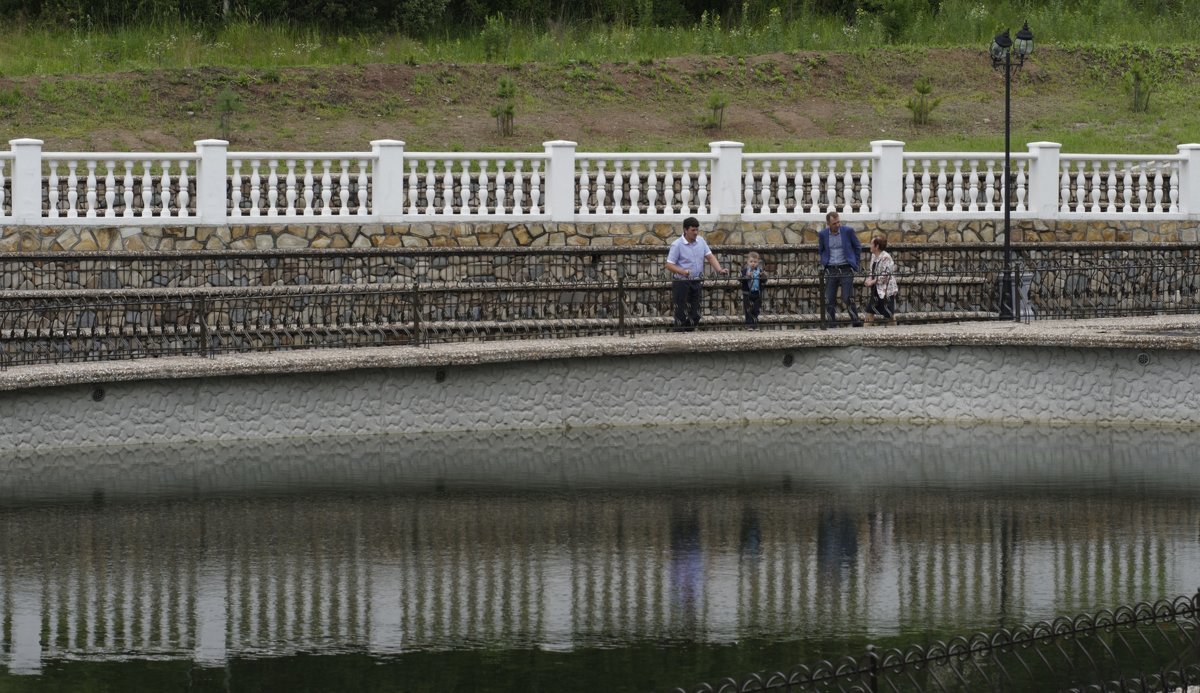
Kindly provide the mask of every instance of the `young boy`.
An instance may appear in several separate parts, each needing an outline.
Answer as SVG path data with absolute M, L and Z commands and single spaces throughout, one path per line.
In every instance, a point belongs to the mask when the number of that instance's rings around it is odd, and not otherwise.
M 761 259 L 758 253 L 752 251 L 747 254 L 746 262 L 740 274 L 745 322 L 750 329 L 758 329 L 758 319 L 762 303 L 762 290 L 765 285 L 767 278 L 761 267 Z

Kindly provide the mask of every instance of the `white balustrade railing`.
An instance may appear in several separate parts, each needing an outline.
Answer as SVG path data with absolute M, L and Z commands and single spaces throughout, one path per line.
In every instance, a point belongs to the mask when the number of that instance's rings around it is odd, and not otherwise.
M 227 157 L 230 175 L 229 198 L 229 216 L 233 218 L 248 217 L 324 217 L 367 216 L 369 212 L 369 182 L 374 156 L 368 153 L 276 153 L 230 152 Z
M 408 153 L 405 157 L 406 172 L 401 190 L 405 213 L 410 216 L 520 216 L 537 217 L 544 214 L 543 184 L 547 158 L 545 154 L 421 153 Z
M 46 219 L 84 219 L 178 219 L 194 217 L 197 154 L 148 154 L 47 152 L 41 158 L 46 192 L 42 207 Z
M 604 215 L 666 217 L 710 214 L 710 185 L 715 156 L 702 154 L 603 154 L 583 153 L 576 155 L 575 173 L 578 203 L 575 207 L 576 214 L 585 217 Z
M 905 167 L 903 179 L 904 211 L 914 213 L 962 214 L 1003 212 L 1004 198 L 1004 153 L 931 152 L 927 153 L 905 153 L 904 158 Z M 1028 173 L 1032 155 L 1024 153 L 1010 154 L 1010 181 L 1014 204 L 1011 211 L 1027 212 Z
M 860 154 L 777 154 L 744 154 L 744 172 L 742 176 L 742 215 L 821 215 L 834 210 L 844 214 L 870 214 L 872 174 L 877 158 L 873 153 Z
M 1180 190 L 1182 166 L 1186 159 L 1180 155 L 1157 157 L 1122 155 L 1061 155 L 1060 162 L 1059 211 L 1064 214 L 1110 215 L 1115 214 L 1177 214 L 1180 210 Z
M 190 153 L 89 153 L 43 152 L 41 140 L 17 139 L 0 156 L 0 219 L 6 225 L 158 225 L 179 222 L 215 225 L 270 219 L 295 223 L 401 223 L 425 220 L 518 219 L 563 222 L 604 221 L 676 222 L 689 215 L 708 222 L 747 220 L 817 222 L 834 209 L 853 221 L 999 217 L 1005 212 L 1003 152 L 905 152 L 903 142 L 882 140 L 860 153 L 745 153 L 740 142 L 714 142 L 707 153 L 580 153 L 572 141 L 551 141 L 538 153 L 406 152 L 402 141 L 378 140 L 365 152 L 230 152 L 223 140 L 201 140 Z M 1011 213 L 1022 219 L 1200 219 L 1200 144 L 1179 145 L 1176 155 L 1062 154 L 1057 143 L 1038 142 L 1010 155 Z

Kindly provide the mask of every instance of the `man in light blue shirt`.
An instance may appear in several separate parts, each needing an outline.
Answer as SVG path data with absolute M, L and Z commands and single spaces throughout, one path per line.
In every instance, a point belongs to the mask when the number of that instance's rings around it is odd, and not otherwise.
M 683 235 L 671 244 L 665 266 L 672 275 L 672 302 L 674 310 L 674 323 L 676 331 L 693 331 L 700 321 L 701 281 L 704 264 L 709 264 L 717 273 L 724 275 L 729 273 L 724 269 L 703 238 L 698 236 L 699 222 L 695 217 L 689 217 L 683 221 Z

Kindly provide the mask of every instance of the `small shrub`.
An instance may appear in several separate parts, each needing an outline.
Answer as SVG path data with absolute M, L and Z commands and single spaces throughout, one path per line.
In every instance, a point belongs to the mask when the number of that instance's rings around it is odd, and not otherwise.
M 497 89 L 495 96 L 499 99 L 499 103 L 491 109 L 491 115 L 496 120 L 497 132 L 502 136 L 512 136 L 514 132 L 515 104 L 517 89 L 514 81 L 509 76 L 501 76 L 498 82 Z
M 506 57 L 511 41 L 511 25 L 501 12 L 487 16 L 480 36 L 484 51 L 486 60 L 490 61 Z
M 720 129 L 723 125 L 723 119 L 724 111 L 728 103 L 728 97 L 723 92 L 717 91 L 710 94 L 706 103 L 709 112 L 703 120 L 703 126 L 707 129 Z
M 1126 87 L 1131 99 L 1131 111 L 1140 113 L 1149 111 L 1149 102 L 1154 75 L 1152 70 L 1144 63 L 1139 62 L 1133 65 L 1126 74 Z
M 916 94 L 907 100 L 906 107 L 910 112 L 913 125 L 924 125 L 930 122 L 932 111 L 940 104 L 941 99 L 932 97 L 932 86 L 929 77 L 925 76 L 916 80 L 913 87 Z
M 222 138 L 228 141 L 230 138 L 230 122 L 233 114 L 240 106 L 240 101 L 236 93 L 232 89 L 227 87 L 218 94 L 216 98 L 216 104 L 219 117 L 219 127 Z

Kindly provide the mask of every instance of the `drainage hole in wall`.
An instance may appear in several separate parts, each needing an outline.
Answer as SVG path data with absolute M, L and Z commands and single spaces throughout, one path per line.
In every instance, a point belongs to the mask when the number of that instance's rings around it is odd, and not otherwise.
M 445 369 L 437 369 L 435 372 L 435 380 L 437 383 L 441 383 L 445 381 L 446 377 L 446 373 Z
M 1137 355 L 1137 361 L 1140 365 L 1145 366 L 1149 363 L 1150 357 L 1148 353 L 1142 352 Z
M 102 401 L 105 397 L 105 391 L 103 387 L 96 386 L 92 389 L 91 393 L 91 397 L 93 401 L 98 402 Z
M 783 356 L 783 360 L 782 362 L 785 367 L 790 367 L 794 364 L 794 359 L 793 354 L 787 353 Z

